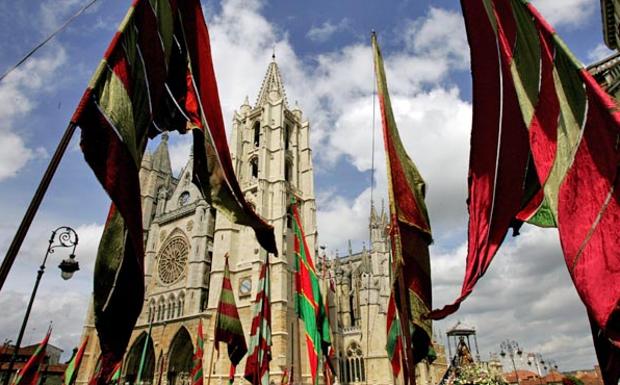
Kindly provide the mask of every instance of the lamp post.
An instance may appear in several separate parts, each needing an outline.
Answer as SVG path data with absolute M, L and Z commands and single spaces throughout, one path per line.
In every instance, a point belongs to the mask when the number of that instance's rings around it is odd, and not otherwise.
M 500 354 L 502 358 L 509 356 L 513 365 L 514 370 L 516 379 L 518 385 L 520 385 L 520 383 L 514 358 L 515 358 L 515 353 L 519 357 L 521 357 L 523 353 L 522 349 L 521 349 L 516 341 L 510 340 L 504 340 L 500 345 L 500 350 L 501 348 Z
M 75 272 L 79 270 L 79 265 L 75 258 L 75 250 L 78 243 L 78 235 L 72 228 L 65 226 L 61 226 L 53 231 L 50 237 L 48 247 L 46 253 L 38 271 L 34 286 L 26 311 L 15 345 L 14 351 L 8 366 L 6 376 L 5 374 L 3 385 L 8 385 L 15 362 L 18 354 L 34 300 L 37 292 L 40 281 L 45 270 L 45 265 L 50 254 L 53 254 L 56 248 L 72 248 L 71 253 L 67 259 L 62 260 L 58 267 L 61 269 L 61 277 L 65 280 L 70 279 Z

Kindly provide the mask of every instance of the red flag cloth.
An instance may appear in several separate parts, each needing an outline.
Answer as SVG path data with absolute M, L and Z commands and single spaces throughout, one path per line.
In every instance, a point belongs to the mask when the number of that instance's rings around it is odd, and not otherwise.
M 35 351 L 23 367 L 19 370 L 14 379 L 12 385 L 37 385 L 39 381 L 39 373 L 40 366 L 45 360 L 46 351 L 51 332 L 50 328 L 45 337 L 38 346 Z
M 388 188 L 391 222 L 390 237 L 393 259 L 393 270 L 395 274 L 393 292 L 403 335 L 402 363 L 405 375 L 404 384 L 415 384 L 415 365 L 424 359 L 431 363 L 435 356 L 432 346 L 432 325 L 430 320 L 423 317 L 432 309 L 431 271 L 429 251 L 428 247 L 432 240 L 431 228 L 425 202 L 425 183 L 419 171 L 407 153 L 401 140 L 392 109 L 384 66 L 376 35 L 373 32 L 371 40 L 374 53 L 375 70 L 377 81 L 377 91 L 381 112 L 388 178 Z
M 75 355 L 70 361 L 67 367 L 63 376 L 62 383 L 64 385 L 73 385 L 77 377 L 81 364 L 85 349 L 88 342 L 88 335 L 84 340 L 75 354 Z
M 163 1 L 134 0 L 90 82 L 71 120 L 82 129 L 81 145 L 85 159 L 112 200 L 112 204 L 99 247 L 95 269 L 94 292 L 94 313 L 102 354 L 102 364 L 99 383 L 103 383 L 123 355 L 143 304 L 144 290 L 144 255 L 139 170 L 148 139 L 165 130 L 194 131 L 194 181 L 207 201 L 238 224 L 252 226 L 262 246 L 271 253 L 277 253 L 273 228 L 262 220 L 246 202 L 234 174 L 226 138 L 210 49 L 209 37 L 199 0 Z
M 197 336 L 196 347 L 192 358 L 193 366 L 191 372 L 191 385 L 203 385 L 203 365 L 204 343 L 203 331 L 202 324 L 202 320 L 200 320 L 198 325 L 197 332 Z M 162 368 L 163 371 L 163 365 Z
M 595 341 L 607 341 L 617 349 L 620 345 L 620 180 L 620 153 L 618 143 L 620 132 L 620 115 L 614 102 L 597 84 L 581 63 L 577 61 L 561 39 L 530 3 L 522 0 L 461 0 L 471 49 L 474 109 L 471 144 L 469 181 L 469 242 L 466 271 L 460 297 L 452 304 L 431 313 L 430 318 L 438 319 L 453 313 L 472 291 L 478 279 L 484 275 L 510 227 L 519 225 L 522 220 L 541 226 L 558 227 L 566 263 L 578 293 L 604 339 L 595 336 Z M 603 373 L 608 383 L 616 383 L 618 378 L 616 373 Z M 615 360 L 613 366 L 620 366 Z
M 251 325 L 250 338 L 249 354 L 246 360 L 246 364 L 244 374 L 244 378 L 254 385 L 269 385 L 269 366 L 272 358 L 271 351 L 271 314 L 270 291 L 269 259 L 267 257 L 260 270 L 258 289 L 256 296 L 254 314 Z
M 219 352 L 219 342 L 227 343 L 227 349 L 229 358 L 233 366 L 238 365 L 241 360 L 246 354 L 248 350 L 242 325 L 236 304 L 230 276 L 228 254 L 225 257 L 225 264 L 222 282 L 222 286 L 216 316 L 214 328 L 214 339 L 215 349 Z

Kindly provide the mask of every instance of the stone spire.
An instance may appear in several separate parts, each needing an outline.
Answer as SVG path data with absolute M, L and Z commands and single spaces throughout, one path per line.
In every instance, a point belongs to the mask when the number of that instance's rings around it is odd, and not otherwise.
M 275 53 L 272 57 L 272 61 L 269 65 L 260 90 L 255 107 L 261 106 L 265 104 L 270 100 L 282 98 L 284 102 L 285 107 L 288 108 L 288 105 L 279 68 L 275 60 Z
M 168 147 L 168 133 L 164 132 L 161 136 L 161 141 L 153 154 L 153 158 L 152 162 L 153 166 L 153 170 L 155 170 L 172 175 L 172 172 L 170 158 Z
M 379 217 L 376 210 L 374 203 L 375 202 L 371 202 L 370 222 L 370 225 L 371 227 L 377 224 Z

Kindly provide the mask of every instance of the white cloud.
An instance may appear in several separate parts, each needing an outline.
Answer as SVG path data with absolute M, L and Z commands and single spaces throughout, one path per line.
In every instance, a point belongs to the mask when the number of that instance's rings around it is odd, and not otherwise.
M 51 31 L 55 30 L 63 24 L 70 14 L 72 14 L 78 11 L 85 2 L 81 0 L 57 0 L 49 1 L 42 2 L 40 6 L 40 16 L 42 24 L 46 31 Z
M 336 33 L 341 31 L 347 28 L 349 24 L 348 18 L 344 18 L 339 22 L 335 24 L 328 20 L 319 26 L 314 26 L 307 32 L 306 36 L 311 40 L 317 42 L 325 42 Z
M 508 338 L 517 340 L 525 352 L 541 352 L 545 358 L 557 360 L 561 370 L 592 367 L 595 360 L 590 332 L 585 310 L 574 288 L 563 259 L 556 230 L 526 226 L 519 237 L 506 240 L 485 276 L 481 278 L 473 293 L 463 303 L 457 314 L 435 324 L 445 331 L 460 319 L 470 325 L 477 326 L 479 343 L 485 359 L 487 352 L 499 352 L 499 343 Z M 432 247 L 432 263 L 434 304 L 437 308 L 451 302 L 458 296 L 465 268 L 466 244 L 446 252 Z M 527 362 L 517 360 L 517 366 L 527 368 Z
M 560 1 L 554 0 L 532 0 L 532 2 L 549 23 L 555 27 L 565 26 L 578 28 L 585 24 L 589 17 L 593 15 L 598 9 L 599 5 L 599 1 L 593 0 L 564 0 Z
M 318 218 L 318 223 L 320 243 L 328 246 L 329 250 L 334 250 L 338 248 L 342 251 L 347 240 L 356 240 L 367 239 L 368 235 L 368 224 L 369 212 L 370 190 L 368 189 L 351 202 L 339 196 L 328 193 L 319 197 L 317 204 L 319 209 Z
M 64 350 L 63 356 L 67 359 L 71 352 L 71 349 L 79 343 L 89 298 L 88 292 L 80 292 L 66 288 L 62 291 L 40 291 L 37 295 L 27 326 L 22 345 L 25 346 L 37 343 L 43 339 L 48 327 L 52 321 L 52 331 L 50 343 Z M 10 339 L 14 343 L 24 316 L 24 312 L 28 302 L 29 294 L 15 291 L 4 291 L 0 299 L 0 307 L 3 315 L 0 319 L 0 339 L 4 341 Z
M 67 58 L 65 51 L 60 45 L 53 50 L 49 50 L 39 57 L 32 58 L 4 78 L 0 85 L 0 120 L 3 124 L 0 128 L 0 181 L 13 176 L 31 160 L 37 157 L 46 156 L 45 149 L 41 148 L 32 149 L 28 146 L 23 130 L 17 129 L 15 122 L 26 117 L 37 106 L 37 98 L 41 92 L 48 92 L 54 87 L 49 80 L 66 62 Z
M 597 62 L 606 58 L 614 54 L 616 52 L 611 50 L 605 45 L 606 44 L 600 43 L 598 45 L 589 51 L 587 55 L 589 60 L 593 62 Z
M 469 67 L 469 52 L 464 23 L 463 18 L 460 12 L 431 7 L 427 15 L 414 21 L 408 22 L 403 35 L 408 47 L 411 51 L 438 59 L 448 59 L 451 65 L 464 69 Z

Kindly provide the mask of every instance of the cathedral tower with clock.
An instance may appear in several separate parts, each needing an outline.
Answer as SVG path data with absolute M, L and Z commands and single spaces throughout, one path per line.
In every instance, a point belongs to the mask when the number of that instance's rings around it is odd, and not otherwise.
M 191 155 L 182 171 L 176 177 L 171 167 L 167 134 L 163 134 L 156 150 L 145 154 L 140 172 L 145 246 L 145 298 L 142 312 L 134 329 L 123 363 L 122 380 L 125 385 L 136 385 L 142 351 L 145 358 L 140 385 L 188 385 L 198 325 L 202 320 L 205 340 L 204 373 L 207 384 L 213 343 L 213 322 L 221 289 L 225 255 L 229 256 L 232 286 L 247 340 L 249 335 L 261 261 L 269 258 L 271 269 L 272 358 L 270 366 L 271 379 L 279 385 L 284 368 L 293 368 L 293 384 L 311 384 L 303 327 L 296 319 L 293 297 L 293 239 L 287 213 L 291 198 L 295 197 L 298 204 L 309 248 L 318 257 L 317 231 L 310 126 L 299 107 L 289 105 L 278 66 L 274 59 L 269 65 L 254 106 L 247 98 L 233 116 L 230 146 L 233 165 L 243 193 L 259 215 L 274 226 L 279 256 L 268 255 L 260 248 L 251 229 L 233 224 L 209 206 L 191 180 L 193 162 Z M 384 329 L 390 283 L 388 264 L 387 215 L 383 210 L 379 213 L 373 208 L 370 217 L 370 247 L 354 254 L 349 246 L 348 254 L 329 261 L 316 257 L 317 270 L 325 274 L 323 293 L 327 293 L 335 356 L 334 365 L 342 385 L 358 385 L 371 382 L 376 385 L 393 384 L 390 365 L 385 349 L 386 339 Z M 94 372 L 99 356 L 99 345 L 90 308 L 82 335 L 90 338 L 77 381 L 79 385 L 86 385 Z M 425 385 L 437 384 L 447 367 L 442 347 L 435 345 L 440 357 L 434 365 L 420 364 L 418 382 Z M 211 375 L 212 384 L 222 385 L 228 381 L 229 363 L 225 350 L 215 359 Z M 237 370 L 237 383 L 246 383 L 241 379 L 246 363 L 243 359 Z

